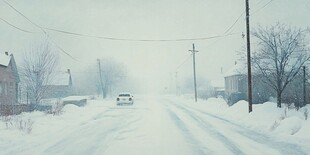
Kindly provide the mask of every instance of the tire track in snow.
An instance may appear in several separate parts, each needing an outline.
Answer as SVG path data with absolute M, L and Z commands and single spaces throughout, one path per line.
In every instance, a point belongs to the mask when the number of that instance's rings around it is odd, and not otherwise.
M 178 106 L 188 111 L 192 114 L 194 113 L 192 112 L 197 112 L 205 116 L 210 117 L 214 119 L 216 119 L 224 123 L 229 125 L 234 126 L 234 131 L 235 131 L 239 134 L 252 140 L 258 143 L 263 144 L 277 150 L 278 151 L 283 155 L 293 155 L 291 154 L 298 155 L 308 155 L 308 153 L 306 153 L 302 150 L 301 146 L 299 146 L 295 144 L 290 143 L 281 141 L 276 141 L 272 139 L 272 138 L 268 136 L 258 132 L 244 127 L 240 125 L 230 121 L 224 118 L 205 112 L 202 111 L 184 104 L 180 105 L 176 105 L 176 104 L 169 100 L 167 100 L 171 103 L 176 106 Z
M 211 124 L 207 123 L 185 109 L 173 103 L 169 100 L 166 100 L 172 105 L 180 110 L 181 110 L 194 121 L 197 125 L 198 126 L 208 133 L 210 134 L 217 139 L 227 147 L 232 153 L 232 154 L 243 155 L 247 155 L 242 151 L 228 138 L 216 130 Z
M 214 153 L 210 151 L 206 152 L 207 150 L 200 149 L 205 147 L 197 140 L 192 137 L 194 137 L 191 133 L 189 129 L 187 128 L 185 123 L 177 116 L 177 114 L 172 111 L 168 109 L 167 110 L 167 111 L 170 117 L 174 123 L 181 131 L 183 135 L 190 143 L 198 148 L 199 149 L 194 149 L 193 151 L 195 155 L 206 155 L 206 154 L 210 155 L 214 154 Z
M 84 123 L 78 128 L 74 129 L 71 134 L 60 139 L 52 146 L 46 149 L 45 149 L 44 153 L 51 154 L 104 154 L 108 147 L 113 144 L 114 140 L 116 140 L 122 130 L 126 129 L 133 124 L 140 120 L 140 116 L 136 115 L 130 115 L 135 112 L 129 112 L 127 111 L 116 117 L 109 117 L 115 115 L 115 112 L 118 113 L 120 112 L 110 109 L 101 113 L 96 115 L 90 122 Z M 83 146 L 82 144 L 85 144 L 85 142 L 92 142 L 92 143 L 96 145 L 87 145 Z M 94 128 L 98 127 L 98 123 L 102 123 L 102 128 Z M 79 137 L 80 133 L 83 135 L 89 135 L 86 137 Z M 76 150 L 75 147 L 80 147 Z M 99 138 L 98 135 L 102 135 Z M 99 142 L 97 143 L 93 143 L 94 142 Z M 80 152 L 75 151 L 77 150 Z M 113 123 L 111 124 L 108 123 Z

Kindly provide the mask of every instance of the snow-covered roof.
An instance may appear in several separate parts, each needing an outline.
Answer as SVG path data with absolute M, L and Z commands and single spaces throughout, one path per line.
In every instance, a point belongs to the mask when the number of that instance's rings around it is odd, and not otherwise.
M 62 101 L 76 101 L 85 100 L 86 98 L 86 101 L 88 97 L 84 96 L 69 96 L 67 97 L 62 99 Z
M 213 74 L 213 79 L 210 80 L 211 85 L 214 87 L 220 88 L 224 88 L 225 86 L 225 82 L 224 75 L 221 73 L 216 73 L 218 74 Z
M 232 75 L 247 74 L 247 69 L 245 64 L 242 63 L 238 63 L 236 64 L 229 70 L 225 73 L 225 77 L 232 76 Z
M 69 85 L 70 74 L 66 72 L 61 72 L 63 73 L 59 73 L 54 76 L 50 84 L 51 85 Z
M 0 65 L 8 67 L 7 66 L 9 65 L 11 58 L 11 56 L 9 55 L 4 54 L 6 53 L 0 53 Z
M 214 87 L 220 88 L 224 88 L 225 86 L 225 82 L 224 77 L 221 77 L 221 78 L 214 80 L 211 81 L 211 85 Z

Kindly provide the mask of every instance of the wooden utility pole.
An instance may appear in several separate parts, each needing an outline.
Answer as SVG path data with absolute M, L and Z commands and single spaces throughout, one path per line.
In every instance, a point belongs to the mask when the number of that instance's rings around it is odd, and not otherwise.
M 104 90 L 102 78 L 101 68 L 100 59 L 97 59 L 98 63 L 99 70 L 100 80 L 102 92 L 102 97 L 104 98 L 105 97 L 104 92 Z
M 306 70 L 304 65 L 303 68 L 303 101 L 304 101 L 303 105 L 304 107 L 307 103 L 306 98 Z
M 192 52 L 193 58 L 193 68 L 194 80 L 194 84 L 195 98 L 195 102 L 197 102 L 197 93 L 196 80 L 196 76 L 195 61 L 195 53 L 199 51 L 195 50 L 195 47 L 193 43 L 193 50 L 188 50 Z
M 250 46 L 250 32 L 249 15 L 249 0 L 245 0 L 246 4 L 246 25 L 247 41 L 247 60 L 248 76 L 248 103 L 249 113 L 252 112 L 252 86 L 251 69 L 251 63 Z

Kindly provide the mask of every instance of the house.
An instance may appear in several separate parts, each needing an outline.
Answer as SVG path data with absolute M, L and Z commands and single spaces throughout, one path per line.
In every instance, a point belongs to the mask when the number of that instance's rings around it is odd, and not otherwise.
M 228 100 L 228 104 L 231 105 L 239 101 L 240 100 L 247 100 L 248 90 L 247 70 L 247 66 L 244 64 L 238 64 L 236 62 L 232 69 L 226 73 L 225 78 L 225 91 L 226 99 Z M 273 96 L 272 90 L 271 90 L 269 86 L 265 84 L 262 80 L 261 74 L 252 74 L 252 102 L 255 103 L 262 103 L 268 101 L 271 96 Z
M 211 85 L 214 89 L 214 95 L 215 97 L 219 97 L 220 96 L 225 97 L 225 86 L 224 75 L 222 71 L 222 68 L 220 73 L 217 73 L 213 74 L 213 78 L 214 79 L 210 80 Z
M 225 95 L 228 101 L 228 105 L 229 103 L 231 105 L 240 100 L 248 98 L 246 97 L 247 91 L 247 79 L 246 68 L 244 65 L 236 63 L 235 61 L 235 65 L 225 74 Z
M 8 52 L 4 52 L 6 53 L 0 53 L 0 105 L 13 105 L 18 103 L 18 85 L 20 81 L 19 75 L 17 69 L 13 54 L 10 54 L 9 56 Z
M 68 72 L 58 73 L 53 79 L 50 85 L 43 86 L 46 87 L 45 92 L 43 96 L 43 98 L 61 98 L 69 96 L 74 95 L 73 85 L 71 73 L 69 68 L 67 71 Z

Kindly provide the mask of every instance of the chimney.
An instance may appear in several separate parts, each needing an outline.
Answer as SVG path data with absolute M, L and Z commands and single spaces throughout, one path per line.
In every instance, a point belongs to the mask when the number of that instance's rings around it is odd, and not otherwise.
M 70 69 L 67 69 L 67 71 L 69 75 L 69 86 L 72 86 L 72 79 Z
M 4 54 L 8 56 L 8 52 L 4 52 L 6 53 Z

